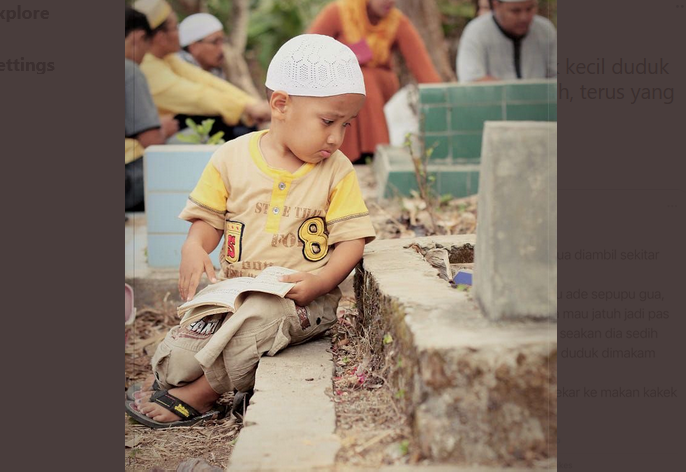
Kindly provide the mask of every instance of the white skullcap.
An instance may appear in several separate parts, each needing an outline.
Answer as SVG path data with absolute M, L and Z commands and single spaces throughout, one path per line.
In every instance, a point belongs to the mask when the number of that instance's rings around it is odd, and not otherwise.
M 196 13 L 185 18 L 179 25 L 179 38 L 181 47 L 185 47 L 214 33 L 223 30 L 223 26 L 219 20 L 211 14 L 205 13 Z
M 265 85 L 273 91 L 281 90 L 295 96 L 325 97 L 350 93 L 366 95 L 363 75 L 356 57 L 352 50 L 347 46 L 328 36 L 312 34 L 304 34 L 295 37 L 286 42 L 275 54 L 268 68 Z
M 172 12 L 171 6 L 164 0 L 139 0 L 134 3 L 133 8 L 146 16 L 150 27 L 153 30 L 162 24 L 169 16 Z

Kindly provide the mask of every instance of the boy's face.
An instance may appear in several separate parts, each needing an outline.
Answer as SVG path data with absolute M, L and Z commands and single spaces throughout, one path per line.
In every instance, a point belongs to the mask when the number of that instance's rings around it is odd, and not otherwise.
M 347 128 L 363 106 L 365 96 L 360 94 L 344 94 L 328 97 L 312 97 L 290 96 L 291 105 L 286 111 L 284 118 L 285 135 L 288 141 L 287 145 L 293 154 L 303 162 L 316 164 L 329 157 L 340 148 Z

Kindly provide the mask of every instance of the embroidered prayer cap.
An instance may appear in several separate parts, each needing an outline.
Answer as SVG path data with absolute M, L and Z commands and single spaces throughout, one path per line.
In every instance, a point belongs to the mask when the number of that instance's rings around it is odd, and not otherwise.
M 162 24 L 169 16 L 172 12 L 171 6 L 164 0 L 139 0 L 134 3 L 133 8 L 145 15 L 151 28 L 153 30 Z
M 179 25 L 179 38 L 181 47 L 185 47 L 210 35 L 219 31 L 223 31 L 223 25 L 217 18 L 210 14 L 204 13 L 198 13 L 189 16 L 182 21 Z
M 350 93 L 366 95 L 363 75 L 356 57 L 352 50 L 347 46 L 328 36 L 313 34 L 304 34 L 295 37 L 286 42 L 275 54 L 268 68 L 265 86 L 273 91 L 281 90 L 295 96 L 325 97 Z

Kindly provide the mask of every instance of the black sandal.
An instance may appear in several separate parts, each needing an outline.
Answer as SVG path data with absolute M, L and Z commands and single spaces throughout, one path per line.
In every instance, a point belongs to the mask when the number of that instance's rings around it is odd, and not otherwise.
M 240 422 L 242 422 L 246 411 L 249 404 L 250 400 L 254 394 L 254 389 L 251 389 L 247 392 L 241 392 L 235 391 L 234 396 L 233 403 L 231 408 L 231 412 L 236 418 Z
M 153 420 L 134 408 L 135 401 L 126 400 L 125 405 L 125 410 L 134 420 L 151 428 L 168 428 L 182 426 L 190 426 L 208 420 L 220 419 L 225 416 L 226 410 L 223 406 L 215 405 L 212 409 L 205 413 L 201 413 L 185 402 L 170 394 L 165 390 L 161 390 L 156 392 L 151 396 L 150 401 L 158 404 L 180 417 L 181 419 L 173 422 L 163 423 Z

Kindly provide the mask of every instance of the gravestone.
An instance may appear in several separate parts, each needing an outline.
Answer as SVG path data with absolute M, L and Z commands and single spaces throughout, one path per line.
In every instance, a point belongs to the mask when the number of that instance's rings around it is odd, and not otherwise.
M 486 122 L 484 132 L 478 197 L 479 207 L 478 211 L 477 244 L 475 248 L 474 293 L 485 315 L 492 320 L 511 319 L 549 319 L 555 316 L 557 308 L 557 124 L 542 122 Z

